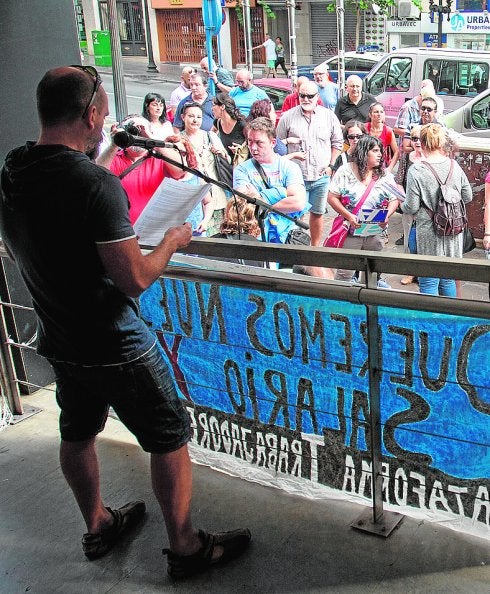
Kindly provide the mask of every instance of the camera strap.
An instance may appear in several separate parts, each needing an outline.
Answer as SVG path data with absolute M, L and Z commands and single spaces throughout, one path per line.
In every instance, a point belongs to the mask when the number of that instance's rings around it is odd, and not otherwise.
M 127 175 L 134 169 L 137 167 L 151 155 L 148 154 L 134 162 L 127 168 L 118 176 L 121 180 Z

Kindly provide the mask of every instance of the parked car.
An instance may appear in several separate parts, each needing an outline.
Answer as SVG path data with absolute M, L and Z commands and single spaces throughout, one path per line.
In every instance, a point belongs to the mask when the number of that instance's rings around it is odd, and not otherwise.
M 487 89 L 471 99 L 469 99 L 467 103 L 444 117 L 444 121 L 448 128 L 453 129 L 457 132 L 465 136 L 476 137 L 487 139 L 490 146 L 490 89 Z
M 383 58 L 385 54 L 380 52 L 345 52 L 345 77 L 352 75 L 357 75 L 361 78 L 365 77 L 374 65 L 378 63 Z M 323 63 L 328 65 L 330 77 L 333 82 L 337 82 L 338 78 L 338 55 L 326 59 Z M 313 72 L 316 65 L 298 66 L 298 76 L 306 76 L 313 81 Z
M 429 79 L 433 81 L 436 93 L 443 98 L 445 113 L 449 113 L 463 106 L 476 94 L 482 92 L 490 86 L 490 52 L 448 48 L 430 48 L 408 47 L 396 50 L 387 55 L 374 66 L 363 81 L 364 90 L 375 96 L 385 109 L 387 125 L 393 126 L 401 107 L 405 101 L 414 97 L 419 93 L 421 80 Z
M 254 79 L 253 84 L 265 91 L 272 103 L 276 112 L 277 122 L 282 114 L 282 107 L 286 96 L 292 92 L 291 87 L 291 80 L 287 78 L 263 78 L 261 79 Z

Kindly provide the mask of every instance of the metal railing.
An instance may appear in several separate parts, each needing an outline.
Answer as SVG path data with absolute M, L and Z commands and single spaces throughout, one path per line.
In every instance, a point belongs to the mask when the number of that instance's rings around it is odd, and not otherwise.
M 387 536 L 402 517 L 398 514 L 383 511 L 380 397 L 380 340 L 377 309 L 381 306 L 490 319 L 490 302 L 429 296 L 411 292 L 377 288 L 377 273 L 408 274 L 420 276 L 435 276 L 475 282 L 490 283 L 490 265 L 486 260 L 457 259 L 358 251 L 264 244 L 257 242 L 218 240 L 201 238 L 193 241 L 187 248 L 180 250 L 182 255 L 176 255 L 164 276 L 180 280 L 250 288 L 360 304 L 366 306 L 367 344 L 369 360 L 370 445 L 372 464 L 372 518 L 362 517 L 352 526 Z M 339 268 L 363 271 L 366 276 L 366 286 L 353 286 L 338 282 L 283 271 L 246 267 L 236 264 L 211 260 L 213 256 L 217 258 L 240 258 L 251 260 L 278 262 L 290 267 L 294 264 L 309 266 Z M 9 339 L 5 313 L 9 309 L 23 306 L 3 301 L 0 305 L 1 313 L 1 362 L 2 384 L 14 412 L 22 409 L 18 380 L 13 362 L 12 349 L 32 348 Z

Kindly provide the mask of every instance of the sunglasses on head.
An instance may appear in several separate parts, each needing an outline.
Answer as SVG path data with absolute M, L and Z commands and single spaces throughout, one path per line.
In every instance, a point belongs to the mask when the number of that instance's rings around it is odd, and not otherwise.
M 304 99 L 305 98 L 312 99 L 318 94 L 316 93 L 310 94 L 306 93 L 299 93 L 299 97 Z
M 434 108 L 427 106 L 421 106 L 421 111 L 426 111 L 430 113 L 430 112 L 434 111 Z
M 71 65 L 72 67 L 87 73 L 93 78 L 94 84 L 93 90 L 91 98 L 86 107 L 82 115 L 82 119 L 87 115 L 88 111 L 95 101 L 96 95 L 99 88 L 102 83 L 102 79 L 101 79 L 99 74 L 95 68 L 91 66 Z
M 420 137 L 416 136 L 412 136 L 411 139 L 411 141 L 417 142 L 420 141 Z
M 358 134 L 348 134 L 347 137 L 349 140 L 360 139 L 362 135 Z

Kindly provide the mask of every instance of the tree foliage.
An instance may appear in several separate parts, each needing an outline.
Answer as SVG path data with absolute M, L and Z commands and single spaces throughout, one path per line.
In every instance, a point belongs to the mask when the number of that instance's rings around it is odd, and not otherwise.
M 263 0 L 257 0 L 257 4 L 262 7 L 267 17 L 271 19 L 276 19 L 276 15 L 269 5 Z M 243 7 L 242 0 L 236 0 L 236 4 L 234 8 L 236 12 L 238 21 L 241 27 L 243 27 Z M 233 2 L 233 0 L 225 0 L 227 4 Z
M 368 10 L 370 10 L 373 4 L 377 5 L 380 9 L 380 13 L 389 14 L 391 7 L 396 6 L 395 0 L 374 0 L 370 1 L 364 0 L 345 0 L 345 4 L 353 9 L 357 12 Z M 330 12 L 335 12 L 336 8 L 336 1 L 332 1 L 327 4 L 327 10 Z M 414 5 L 421 10 L 422 10 L 421 0 L 411 0 Z

